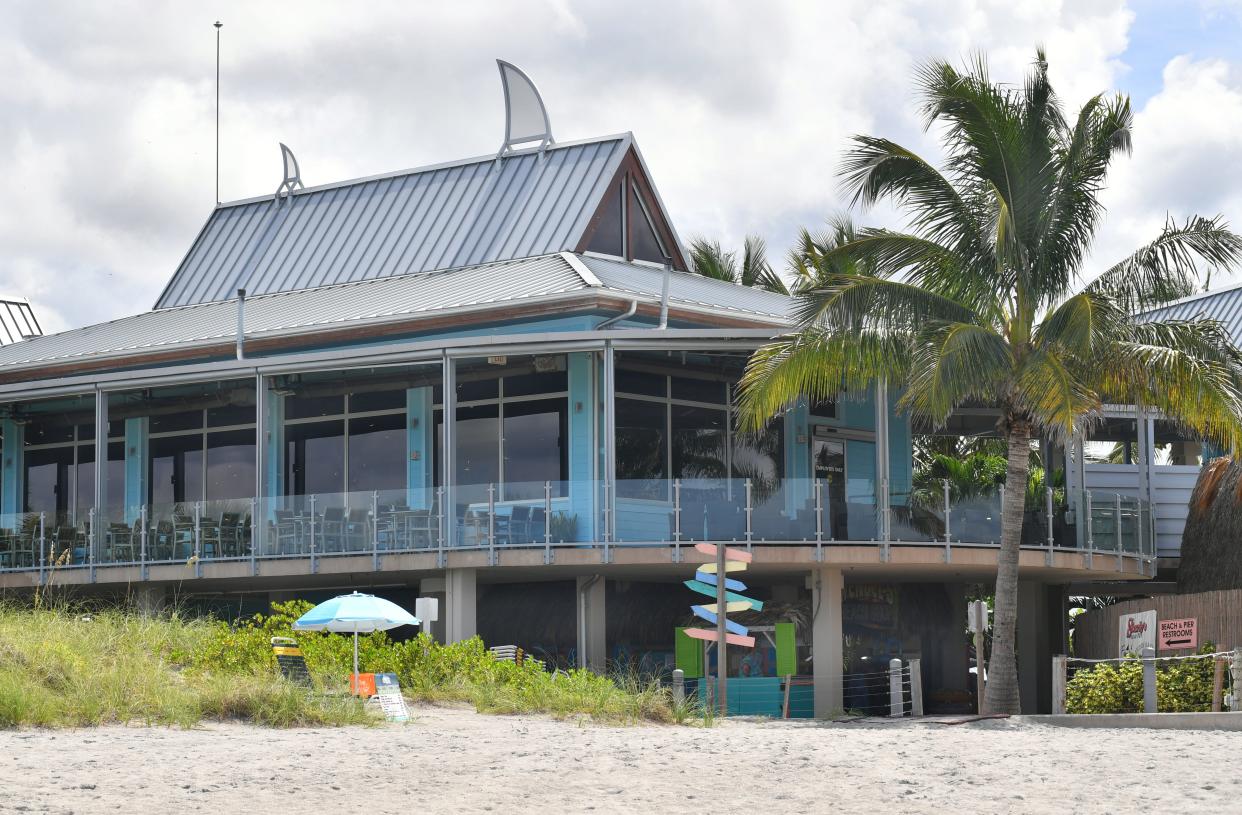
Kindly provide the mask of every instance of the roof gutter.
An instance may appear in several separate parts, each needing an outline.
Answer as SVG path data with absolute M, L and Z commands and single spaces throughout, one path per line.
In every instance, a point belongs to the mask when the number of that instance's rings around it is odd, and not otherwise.
M 658 329 L 663 330 L 667 329 L 668 325 L 668 305 L 671 274 L 672 268 L 670 259 L 666 258 L 664 269 L 660 307 L 660 315 Z
M 596 331 L 600 331 L 631 317 L 636 313 L 638 305 L 638 299 L 631 299 L 628 309 L 623 313 L 607 319 L 600 323 L 595 328 Z

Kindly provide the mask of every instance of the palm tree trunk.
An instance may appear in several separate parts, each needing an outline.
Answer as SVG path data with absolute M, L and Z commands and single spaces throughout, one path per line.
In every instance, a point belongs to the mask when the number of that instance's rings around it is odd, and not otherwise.
M 987 713 L 1021 713 L 1015 649 L 1017 618 L 1018 568 L 1030 458 L 1030 427 L 1024 420 L 1016 419 L 1008 422 L 1008 459 L 1006 487 L 1003 499 L 1001 541 L 995 590 L 992 652 L 987 667 L 987 681 L 983 710 Z

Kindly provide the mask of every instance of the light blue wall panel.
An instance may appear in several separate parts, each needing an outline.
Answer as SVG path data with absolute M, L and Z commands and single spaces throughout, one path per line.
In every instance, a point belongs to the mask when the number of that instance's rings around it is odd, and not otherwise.
M 264 418 L 265 438 L 263 442 L 266 446 L 264 455 L 265 473 L 263 474 L 264 498 L 280 496 L 284 494 L 285 447 L 284 440 L 284 397 L 268 389 L 265 400 L 266 414 Z
M 569 513 L 578 516 L 578 531 L 581 538 L 595 539 L 595 492 L 592 481 L 595 476 L 595 457 L 598 446 L 596 429 L 599 421 L 597 408 L 599 401 L 596 397 L 595 355 L 588 351 L 567 354 L 569 400 L 568 411 L 568 437 L 567 441 Z
M 147 502 L 148 492 L 149 427 L 149 419 L 145 417 L 134 417 L 125 419 L 124 432 L 124 457 L 125 491 L 124 502 L 126 523 L 132 524 L 140 518 L 142 505 Z
M 407 440 L 406 451 L 407 473 L 407 506 L 416 509 L 431 509 L 434 504 L 434 476 L 435 426 L 433 408 L 433 389 L 428 386 L 407 389 Z
M 0 420 L 0 432 L 3 436 L 3 465 L 0 474 L 0 512 L 7 515 L 24 512 L 24 425 L 10 419 Z

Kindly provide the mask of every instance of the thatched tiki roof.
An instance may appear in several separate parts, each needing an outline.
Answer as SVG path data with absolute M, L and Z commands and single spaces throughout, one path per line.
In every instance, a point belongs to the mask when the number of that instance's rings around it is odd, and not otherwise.
M 1242 465 L 1235 464 L 1230 457 L 1222 457 L 1214 460 L 1202 470 L 1192 494 L 1181 546 L 1181 557 L 1178 573 L 1178 593 L 1187 593 L 1242 588 Z

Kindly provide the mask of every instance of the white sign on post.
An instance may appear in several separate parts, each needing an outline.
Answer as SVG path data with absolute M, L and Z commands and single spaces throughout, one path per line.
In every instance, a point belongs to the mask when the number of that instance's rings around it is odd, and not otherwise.
M 1120 615 L 1119 620 L 1119 657 L 1123 658 L 1130 654 L 1141 656 L 1144 647 L 1150 647 L 1154 652 L 1157 641 L 1157 614 L 1155 610 Z
M 989 609 L 986 601 L 972 601 L 968 606 L 967 630 L 971 633 L 977 633 L 977 629 L 976 620 L 981 618 L 986 632 L 988 621 Z M 976 608 L 982 606 L 982 613 L 977 615 Z

